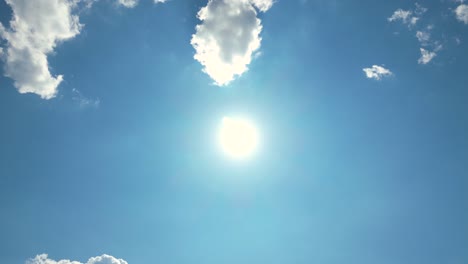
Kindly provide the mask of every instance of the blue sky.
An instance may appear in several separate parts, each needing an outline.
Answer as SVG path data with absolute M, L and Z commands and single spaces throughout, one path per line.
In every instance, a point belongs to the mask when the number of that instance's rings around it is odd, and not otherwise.
M 106 264 L 267 263 L 392 264 L 437 263 L 460 264 L 468 263 L 468 52 L 468 5 L 462 1 L 409 1 L 241 0 L 152 1 L 97 0 L 93 1 L 40 0 L 34 1 L 0 0 L 1 71 L 0 92 L 0 263 L 57 264 Z M 253 121 L 262 141 L 255 155 L 246 160 L 234 160 L 225 155 L 216 141 L 220 123 L 225 116 L 241 116 Z

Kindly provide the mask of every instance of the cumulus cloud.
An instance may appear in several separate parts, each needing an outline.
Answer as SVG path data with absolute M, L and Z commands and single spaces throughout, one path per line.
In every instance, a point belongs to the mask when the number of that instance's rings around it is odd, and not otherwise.
M 390 70 L 383 67 L 383 66 L 374 65 L 370 68 L 364 68 L 363 70 L 367 78 L 371 79 L 380 80 L 385 77 L 388 77 L 393 75 L 393 74 Z
M 436 52 L 432 52 L 427 50 L 423 48 L 420 48 L 421 56 L 418 61 L 419 64 L 428 64 L 433 58 L 437 56 Z
M 204 66 L 204 70 L 214 81 L 219 86 L 226 85 L 236 77 L 241 75 L 246 72 L 254 54 L 260 48 L 261 40 L 260 34 L 262 30 L 261 20 L 257 18 L 257 10 L 264 12 L 268 10 L 273 4 L 273 0 L 209 0 L 207 6 L 203 7 L 198 13 L 198 18 L 203 22 L 196 26 L 196 33 L 192 36 L 191 43 L 196 52 L 194 58 Z
M 25 262 L 25 264 L 128 264 L 125 260 L 121 259 L 118 259 L 112 256 L 108 255 L 103 254 L 105 255 L 90 258 L 86 263 L 82 263 L 77 261 L 65 260 L 61 260 L 57 261 L 55 260 L 49 259 L 47 254 L 40 254 L 42 255 L 37 255 L 34 259 L 30 259 Z
M 14 85 L 20 93 L 35 93 L 45 99 L 53 98 L 57 93 L 57 88 L 63 79 L 62 75 L 53 76 L 50 72 L 47 57 L 59 43 L 72 38 L 79 34 L 81 27 L 78 16 L 72 14 L 72 10 L 76 6 L 77 0 L 36 0 L 32 1 L 18 0 L 6 0 L 6 2 L 12 9 L 13 13 L 9 29 L 5 29 L 0 23 L 0 37 L 6 40 L 6 46 L 2 57 L 5 63 L 4 70 L 6 76 L 14 80 Z
M 466 24 L 468 24 L 468 5 L 464 4 L 460 4 L 455 10 L 455 13 L 458 20 Z
M 56 96 L 60 83 L 64 80 L 62 75 L 53 75 L 50 71 L 48 57 L 58 45 L 65 41 L 73 38 L 80 33 L 82 26 L 79 21 L 79 17 L 74 12 L 79 4 L 90 8 L 96 0 L 5 0 L 12 10 L 12 18 L 9 29 L 0 23 L 0 41 L 5 40 L 5 47 L 0 47 L 0 58 L 4 63 L 4 75 L 14 80 L 14 85 L 20 93 L 34 93 L 45 99 L 50 99 Z M 126 7 L 133 7 L 138 4 L 138 0 L 114 0 L 119 4 Z M 156 3 L 163 3 L 167 0 L 152 0 Z

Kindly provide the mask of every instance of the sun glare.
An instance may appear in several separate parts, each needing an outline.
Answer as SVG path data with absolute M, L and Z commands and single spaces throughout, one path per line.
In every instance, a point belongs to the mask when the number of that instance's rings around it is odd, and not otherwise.
M 258 144 L 258 136 L 257 131 L 253 124 L 247 120 L 243 119 L 236 118 L 224 117 L 222 121 L 219 137 L 220 144 L 223 149 L 225 153 L 234 158 L 245 158 L 251 155 L 255 150 Z

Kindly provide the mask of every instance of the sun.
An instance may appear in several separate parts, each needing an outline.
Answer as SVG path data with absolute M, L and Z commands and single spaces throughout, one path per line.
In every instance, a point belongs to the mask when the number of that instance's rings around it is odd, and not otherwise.
M 222 148 L 225 153 L 233 158 L 240 159 L 245 158 L 253 154 L 257 147 L 258 143 L 258 134 L 256 129 L 254 125 L 249 121 L 244 119 L 239 118 L 223 117 L 221 127 L 219 134 L 219 140 Z

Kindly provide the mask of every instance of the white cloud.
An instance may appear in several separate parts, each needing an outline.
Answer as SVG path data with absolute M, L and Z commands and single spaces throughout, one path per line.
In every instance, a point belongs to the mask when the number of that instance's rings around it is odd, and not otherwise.
M 25 262 L 27 264 L 128 264 L 125 260 L 121 259 L 118 259 L 112 256 L 106 255 L 105 254 L 101 256 L 95 257 L 90 258 L 86 263 L 82 263 L 77 261 L 65 260 L 61 260 L 57 261 L 50 259 L 49 259 L 47 254 L 40 254 L 42 255 L 37 255 L 34 259 L 30 259 Z
M 127 8 L 132 8 L 137 6 L 139 2 L 139 0 L 114 0 L 116 4 Z M 98 0 L 74 0 L 72 1 L 79 2 L 83 2 L 84 4 L 87 8 L 91 8 L 95 2 L 100 1 Z M 153 0 L 153 2 L 156 4 L 161 3 L 165 3 L 169 0 Z
M 10 5 L 13 11 L 10 29 L 5 29 L 0 23 L 0 37 L 7 41 L 3 58 L 5 62 L 4 71 L 6 76 L 14 80 L 14 84 L 20 93 L 35 93 L 45 99 L 53 98 L 57 92 L 57 88 L 63 79 L 62 75 L 54 76 L 50 73 L 47 57 L 59 43 L 72 38 L 79 34 L 81 27 L 78 16 L 72 14 L 72 10 L 75 6 L 78 0 L 6 0 L 6 3 Z
M 395 11 L 392 16 L 387 19 L 391 22 L 400 20 L 404 23 L 409 23 L 411 22 L 412 14 L 413 14 L 411 11 L 399 9 Z
M 419 64 L 428 64 L 433 58 L 437 56 L 436 52 L 431 52 L 423 48 L 420 48 L 421 54 L 421 56 L 418 61 Z
M 118 0 L 118 2 L 119 4 L 124 6 L 128 8 L 132 8 L 134 7 L 138 4 L 138 0 Z
M 384 77 L 388 77 L 393 75 L 393 74 L 390 70 L 383 67 L 383 66 L 374 65 L 370 68 L 364 68 L 363 70 L 367 78 L 371 79 L 380 80 Z
M 273 4 L 273 0 L 209 0 L 207 6 L 203 7 L 198 13 L 198 18 L 203 22 L 196 26 L 196 33 L 192 36 L 191 43 L 196 51 L 194 58 L 204 66 L 204 71 L 214 80 L 217 85 L 226 85 L 236 77 L 246 72 L 254 54 L 260 47 L 261 41 L 260 34 L 262 30 L 261 20 L 257 18 L 257 12 L 256 8 L 264 12 L 268 10 Z
M 412 26 L 416 25 L 419 20 L 420 20 L 422 15 L 426 12 L 427 12 L 427 8 L 424 7 L 417 3 L 416 2 L 416 7 L 414 11 L 409 10 L 397 9 L 388 20 L 390 22 L 400 21 L 405 24 Z
M 429 44 L 431 34 L 427 31 L 417 31 L 416 36 L 419 42 L 423 45 L 428 45 L 428 42 Z
M 434 25 L 431 24 L 419 30 L 417 30 L 415 35 L 417 39 L 421 46 L 420 50 L 421 54 L 420 58 L 418 60 L 418 64 L 427 64 L 433 60 L 437 56 L 437 52 L 443 49 L 441 42 L 433 39 L 431 35 Z M 408 24 L 411 31 L 416 28 L 422 28 L 415 24 L 421 19 L 422 15 L 429 10 L 416 2 L 416 8 L 412 11 L 406 11 L 399 8 L 388 20 L 392 22 L 393 21 L 401 20 L 404 24 Z
M 260 11 L 265 12 L 271 8 L 273 4 L 273 0 L 251 0 L 250 2 L 257 7 Z
M 132 8 L 138 5 L 139 1 L 140 0 L 117 0 L 117 3 L 123 6 L 128 8 Z M 152 1 L 156 4 L 160 3 L 164 3 L 168 1 L 166 0 L 154 0 Z M 99 1 L 97 0 L 86 0 L 89 1 Z
M 48 57 L 60 43 L 73 38 L 80 33 L 82 26 L 79 22 L 79 15 L 73 14 L 78 4 L 85 6 L 89 9 L 97 0 L 5 0 L 8 5 L 12 8 L 12 19 L 10 22 L 10 28 L 6 29 L 0 22 L 0 41 L 3 39 L 6 43 L 4 48 L 0 47 L 0 58 L 4 63 L 4 75 L 14 80 L 14 85 L 20 93 L 34 93 L 45 99 L 50 99 L 56 96 L 58 91 L 58 87 L 63 80 L 63 75 L 52 75 L 49 68 Z M 117 3 L 126 7 L 134 7 L 138 2 L 138 0 L 116 0 Z M 156 3 L 163 3 L 168 0 L 152 0 Z
M 461 4 L 456 8 L 455 13 L 458 20 L 466 24 L 468 24 L 468 5 L 465 4 Z

